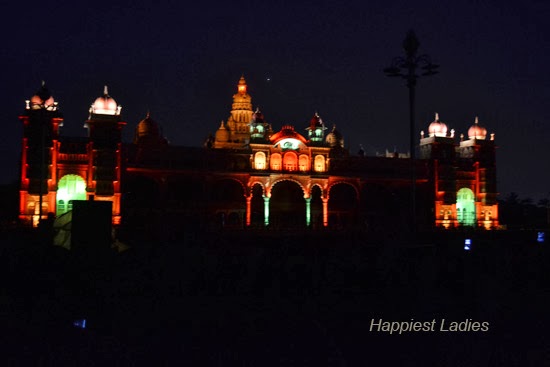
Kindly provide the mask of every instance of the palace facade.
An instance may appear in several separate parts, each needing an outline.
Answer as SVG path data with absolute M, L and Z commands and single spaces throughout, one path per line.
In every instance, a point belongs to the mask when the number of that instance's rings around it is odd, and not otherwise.
M 112 202 L 113 223 L 175 231 L 191 226 L 195 228 L 354 228 L 371 231 L 405 228 L 410 222 L 411 171 L 415 169 L 417 225 L 423 229 L 468 226 L 490 229 L 498 227 L 498 215 L 494 134 L 489 135 L 476 119 L 466 136 L 458 136 L 436 117 L 420 140 L 420 158 L 412 165 L 410 159 L 398 156 L 370 157 L 361 152 L 352 155 L 345 146 L 343 134 L 333 125 L 328 127 L 316 112 L 308 122 L 298 127 L 286 124 L 276 131 L 259 109 L 254 109 L 245 79 L 240 77 L 229 116 L 205 142 L 203 147 L 172 146 L 163 135 L 160 126 L 149 114 L 136 125 L 134 142 L 123 143 L 121 131 L 126 125 L 121 116 L 121 108 L 105 89 L 89 108 L 89 117 L 84 126 L 88 132 L 87 138 L 66 137 L 59 134 L 64 122 L 58 104 L 44 85 L 26 104 L 25 112 L 19 117 L 24 125 L 21 163 L 20 220 L 36 225 L 40 217 L 52 212 L 59 216 L 71 210 L 73 200 L 98 200 Z

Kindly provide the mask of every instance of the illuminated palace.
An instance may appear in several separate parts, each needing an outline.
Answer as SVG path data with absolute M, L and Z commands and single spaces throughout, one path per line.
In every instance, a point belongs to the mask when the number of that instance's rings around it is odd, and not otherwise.
M 203 147 L 172 146 L 163 135 L 159 125 L 149 114 L 137 124 L 133 143 L 122 143 L 121 131 L 126 124 L 122 119 L 120 107 L 107 90 L 92 103 L 84 126 L 88 132 L 87 138 L 61 136 L 58 130 L 64 123 L 58 105 L 44 85 L 26 104 L 25 112 L 20 118 L 24 125 L 22 151 L 20 203 L 20 220 L 33 224 L 51 212 L 58 216 L 72 209 L 72 200 L 96 200 L 112 202 L 113 223 L 155 228 L 164 231 L 193 228 L 352 228 L 375 231 L 406 227 L 410 222 L 411 162 L 396 155 L 370 157 L 361 152 L 352 155 L 345 147 L 343 135 L 332 125 L 329 130 L 317 113 L 299 128 L 288 124 L 275 132 L 259 109 L 254 110 L 245 79 L 240 77 L 229 116 L 205 142 Z M 465 138 L 462 134 L 457 143 L 454 130 L 449 130 L 436 114 L 435 121 L 429 124 L 427 134 L 421 133 L 419 159 L 415 161 L 417 196 L 417 223 L 421 228 L 470 226 L 490 229 L 498 226 L 498 216 L 494 134 L 489 135 L 476 119 Z

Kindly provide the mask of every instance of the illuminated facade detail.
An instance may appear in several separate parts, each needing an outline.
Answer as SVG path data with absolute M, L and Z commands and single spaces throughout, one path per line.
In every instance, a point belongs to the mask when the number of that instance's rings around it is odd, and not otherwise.
M 316 156 L 315 157 L 315 164 L 314 162 L 316 172 L 324 172 L 325 170 L 325 157 L 322 155 L 318 155 Z
M 475 226 L 476 222 L 475 198 L 472 190 L 468 188 L 461 188 L 457 193 L 457 201 L 456 205 L 457 219 L 459 225 L 466 226 Z
M 281 163 L 282 159 L 281 158 L 281 154 L 277 153 L 273 153 L 272 152 L 270 162 L 271 160 L 271 169 L 275 171 L 277 171 L 281 170 Z
M 24 125 L 21 174 L 20 219 L 35 224 L 49 212 L 61 214 L 70 210 L 71 200 L 88 199 L 111 201 L 113 205 L 113 224 L 119 224 L 123 218 L 137 228 L 158 227 L 174 236 L 188 228 L 207 226 L 241 229 L 267 227 L 274 230 L 288 228 L 353 228 L 371 231 L 383 231 L 406 227 L 409 222 L 403 215 L 403 204 L 410 196 L 410 156 L 392 152 L 382 156 L 351 155 L 344 145 L 343 135 L 334 127 L 325 137 L 325 125 L 317 113 L 304 127 L 307 134 L 301 135 L 291 124 L 285 124 L 275 132 L 258 108 L 254 113 L 245 80 L 240 78 L 229 118 L 221 123 L 215 133 L 202 148 L 171 146 L 163 135 L 160 126 L 149 114 L 137 124 L 133 143 L 122 144 L 121 131 L 125 124 L 120 117 L 121 108 L 106 91 L 93 103 L 85 127 L 89 130 L 86 138 L 60 137 L 58 131 L 63 122 L 59 106 L 44 87 L 26 102 L 25 112 L 20 118 Z M 418 223 L 421 228 L 454 228 L 464 226 L 489 229 L 498 228 L 498 214 L 494 133 L 488 136 L 477 120 L 469 131 L 468 138 L 455 143 L 455 132 L 436 117 L 420 139 L 420 159 L 415 162 L 419 217 Z
M 228 130 L 220 135 L 216 134 L 216 138 L 213 145 L 214 148 L 221 148 L 240 149 L 250 142 L 251 138 L 251 126 L 250 124 L 253 119 L 254 112 L 252 109 L 252 102 L 251 97 L 247 92 L 247 83 L 243 75 L 239 81 L 237 87 L 237 92 L 233 97 L 232 109 L 226 124 L 219 128 Z M 263 123 L 258 123 L 258 126 L 264 127 Z
M 310 125 L 306 129 L 308 133 L 308 139 L 313 143 L 324 143 L 324 132 L 326 129 L 320 116 L 316 112 L 310 121 Z
M 58 184 L 57 195 L 57 210 L 56 215 L 58 216 L 68 211 L 72 210 L 72 200 L 86 200 L 86 184 L 83 178 L 77 175 L 70 174 L 62 177 Z
M 63 119 L 58 106 L 44 85 L 26 104 L 25 113 L 19 118 L 24 124 L 19 217 L 23 222 L 36 224 L 40 215 L 36 210 L 41 205 L 28 205 L 39 201 L 42 195 L 42 219 L 46 218 L 49 212 L 59 215 L 71 210 L 72 200 L 85 200 L 92 197 L 96 200 L 113 201 L 113 223 L 119 223 L 121 218 L 121 207 L 122 153 L 121 130 L 125 124 L 120 117 L 121 108 L 107 92 L 106 87 L 103 96 L 97 98 L 90 109 L 90 115 L 84 126 L 88 129 L 88 139 L 65 137 L 59 136 L 59 127 L 63 127 Z
M 256 152 L 254 156 L 254 168 L 257 170 L 264 170 L 266 167 L 266 156 L 264 152 Z
M 446 125 L 441 122 L 437 113 L 435 120 L 429 125 L 429 136 L 420 138 L 420 158 L 431 161 L 433 168 L 434 203 L 435 223 L 437 227 L 449 228 L 463 226 L 478 227 L 488 229 L 497 228 L 499 224 L 496 182 L 496 167 L 494 134 L 487 140 L 487 130 L 479 125 L 478 117 L 468 131 L 468 139 L 464 139 L 462 133 L 459 143 L 455 143 L 455 132 L 452 128 L 449 133 Z

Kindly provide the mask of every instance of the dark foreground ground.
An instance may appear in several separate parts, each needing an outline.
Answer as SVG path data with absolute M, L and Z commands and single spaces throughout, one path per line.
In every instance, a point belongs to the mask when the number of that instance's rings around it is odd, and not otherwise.
M 233 232 L 202 234 L 184 234 L 181 239 L 172 241 L 135 240 L 131 249 L 118 254 L 110 253 L 99 258 L 80 256 L 61 248 L 46 245 L 35 234 L 10 232 L 2 238 L 0 273 L 2 281 L 0 312 L 1 331 L 0 342 L 2 365 L 125 366 L 139 365 L 236 366 L 377 366 L 384 365 L 417 366 L 541 366 L 550 361 L 550 346 L 547 335 L 550 325 L 550 300 L 549 241 L 538 243 L 532 232 L 452 233 L 423 235 L 418 239 L 392 234 L 363 235 L 343 232 L 274 234 Z M 436 321 L 435 331 L 394 334 L 369 330 L 372 319 L 388 321 Z M 489 331 L 446 332 L 438 330 L 442 319 L 446 322 L 470 320 L 489 323 Z M 466 235 L 474 240 L 469 253 L 462 249 Z M 86 319 L 86 329 L 73 326 L 74 320 Z

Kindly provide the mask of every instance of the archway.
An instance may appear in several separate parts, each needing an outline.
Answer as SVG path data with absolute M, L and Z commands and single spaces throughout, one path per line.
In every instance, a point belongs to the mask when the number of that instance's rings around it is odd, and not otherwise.
M 310 193 L 311 201 L 311 220 L 313 228 L 321 228 L 323 225 L 323 211 L 322 192 L 320 186 L 314 185 L 311 189 L 311 195 Z
M 342 228 L 349 227 L 355 224 L 358 205 L 358 200 L 357 193 L 354 187 L 347 183 L 339 183 L 334 185 L 330 188 L 329 195 L 328 209 L 329 211 L 329 225 Z
M 237 227 L 242 227 L 242 218 L 244 217 L 246 208 L 246 201 L 244 195 L 244 189 L 240 182 L 232 179 L 222 179 L 215 182 L 212 186 L 210 197 L 210 202 L 215 211 L 225 213 L 225 220 L 222 226 Z
M 304 193 L 301 187 L 298 183 L 291 181 L 282 181 L 277 183 L 271 188 L 270 211 L 270 223 L 276 227 L 304 227 L 306 224 L 306 206 L 304 197 Z
M 72 200 L 86 200 L 86 184 L 83 178 L 78 175 L 70 174 L 62 177 L 58 184 L 58 188 L 56 197 L 57 205 L 56 212 L 57 216 L 59 216 L 71 210 L 72 210 Z
M 459 225 L 466 226 L 474 226 L 476 222 L 475 199 L 474 193 L 471 189 L 467 188 L 461 188 L 457 193 L 457 202 L 456 206 L 457 214 L 457 218 Z
M 264 208 L 263 189 L 260 184 L 255 184 L 251 191 L 252 196 L 251 203 L 251 224 L 258 227 L 264 225 Z

